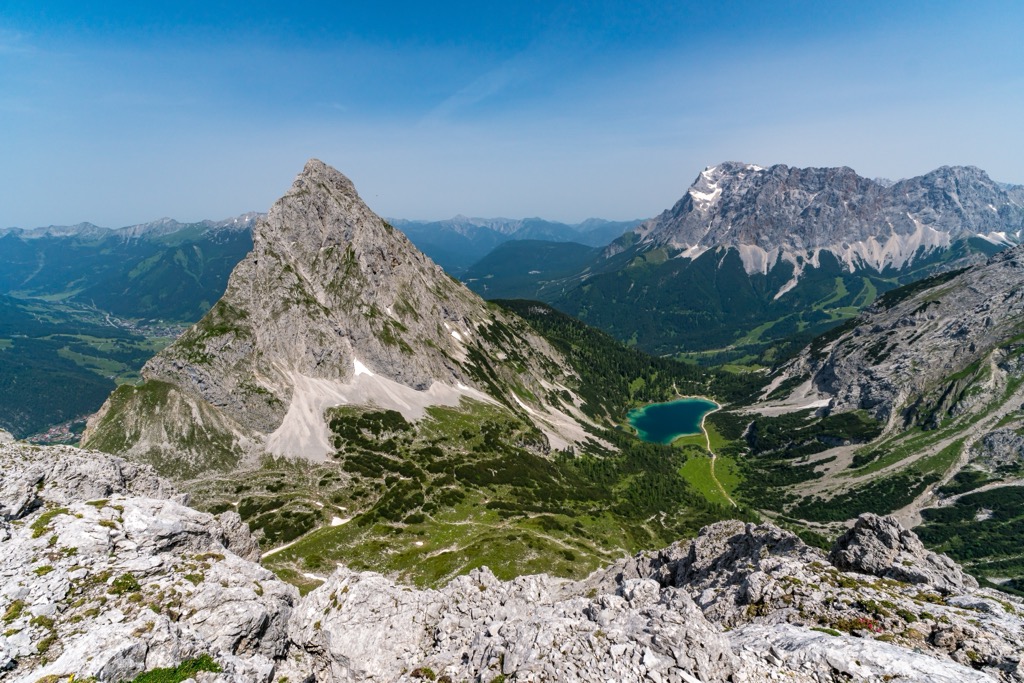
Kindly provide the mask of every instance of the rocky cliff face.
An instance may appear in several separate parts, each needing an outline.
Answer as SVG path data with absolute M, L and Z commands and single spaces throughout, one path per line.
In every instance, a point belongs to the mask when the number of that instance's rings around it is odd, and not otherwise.
M 1024 635 L 1024 602 L 979 588 L 948 559 L 926 552 L 914 536 L 890 519 L 865 516 L 827 555 L 775 526 L 724 522 L 705 528 L 696 539 L 620 561 L 578 582 L 538 575 L 501 582 L 486 569 L 476 570 L 438 590 L 414 590 L 376 574 L 339 567 L 324 585 L 303 598 L 260 566 L 252 537 L 232 512 L 218 517 L 188 509 L 152 470 L 109 456 L 66 447 L 42 448 L 0 443 L 0 488 L 5 500 L 23 501 L 0 510 L 0 615 L 6 626 L 0 641 L 0 680 L 24 682 L 76 680 L 127 681 L 146 670 L 191 663 L 200 682 L 302 681 L 317 682 L 438 680 L 750 682 L 765 681 L 1024 681 L 1020 644 Z
M 816 522 L 839 522 L 864 510 L 894 514 L 905 524 L 914 528 L 931 548 L 939 548 L 968 565 L 975 575 L 1012 588 L 1020 578 L 1018 529 L 1023 463 L 1020 457 L 1024 394 L 1024 246 L 1016 246 L 992 256 L 986 264 L 939 275 L 888 293 L 855 320 L 815 340 L 776 379 L 770 390 L 782 387 L 778 382 L 788 377 L 789 398 L 776 405 L 769 399 L 754 409 L 768 414 L 811 408 L 805 414 L 807 424 L 845 418 L 879 421 L 869 442 L 856 446 L 856 440 L 824 442 L 815 451 L 806 479 L 786 492 L 803 498 L 785 510 L 790 517 Z
M 566 442 L 557 425 L 577 427 L 573 418 L 544 403 L 543 398 L 572 372 L 561 356 L 521 321 L 486 304 L 419 252 L 403 235 L 367 208 L 347 178 L 318 160 L 310 160 L 291 188 L 255 226 L 253 251 L 232 272 L 225 295 L 202 320 L 142 369 L 148 384 L 139 390 L 124 389 L 108 402 L 86 436 L 85 443 L 109 451 L 128 452 L 160 462 L 176 449 L 197 464 L 214 449 L 228 465 L 263 449 L 273 454 L 321 459 L 331 450 L 323 420 L 323 410 L 335 404 L 370 404 L 398 410 L 409 419 L 421 418 L 425 405 L 457 405 L 464 396 L 497 403 L 528 415 L 557 441 Z
M 934 250 L 948 247 L 955 241 L 976 237 L 1000 246 L 1019 242 L 1024 228 L 1024 191 L 993 182 L 983 171 L 974 167 L 944 167 L 922 176 L 887 184 L 864 178 L 848 168 L 792 168 L 782 164 L 766 168 L 731 162 L 705 169 L 684 196 L 674 207 L 636 229 L 644 244 L 668 246 L 691 258 L 715 247 L 736 247 L 748 273 L 766 273 L 779 261 L 791 262 L 799 275 L 805 264 L 817 265 L 820 251 L 829 251 L 850 270 L 867 267 L 881 271 L 888 267 L 899 269 Z
M 1020 348 L 1016 340 L 1024 325 L 1024 247 L 1015 247 L 992 257 L 987 263 L 952 277 L 939 277 L 883 299 L 859 319 L 856 325 L 827 344 L 808 351 L 797 367 L 811 370 L 813 386 L 832 398 L 831 410 L 866 409 L 883 421 L 914 422 L 935 427 L 946 417 L 982 407 L 1008 386 L 1006 381 L 1021 375 Z

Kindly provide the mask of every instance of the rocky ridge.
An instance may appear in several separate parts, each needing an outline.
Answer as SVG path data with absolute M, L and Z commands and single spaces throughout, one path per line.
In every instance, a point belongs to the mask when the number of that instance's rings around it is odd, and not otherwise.
M 11 442 L 0 444 L 0 611 L 4 631 L 0 639 L 0 679 L 24 682 L 79 680 L 126 681 L 153 667 L 172 667 L 185 660 L 213 654 L 223 672 L 217 680 L 237 682 L 267 681 L 287 649 L 286 628 L 297 591 L 254 563 L 259 557 L 258 546 L 235 512 L 216 517 L 185 507 L 186 500 L 148 466 L 69 447 L 34 447 Z
M 125 240 L 166 237 L 188 228 L 199 227 L 207 231 L 250 231 L 261 214 L 254 212 L 248 212 L 238 216 L 218 221 L 206 220 L 195 223 L 183 223 L 170 218 L 164 218 L 150 222 L 117 228 L 102 227 L 86 222 L 68 226 L 48 226 L 29 229 L 15 228 L 0 229 L 0 237 L 11 235 L 28 240 L 49 237 L 73 237 L 91 239 L 117 237 Z
M 815 340 L 776 377 L 766 394 L 788 382 L 789 397 L 778 402 L 765 399 L 754 410 L 790 412 L 805 410 L 807 424 L 841 418 L 878 421 L 870 440 L 823 442 L 813 455 L 814 474 L 789 490 L 801 498 L 784 509 L 788 516 L 815 524 L 837 524 L 861 510 L 892 514 L 917 531 L 930 547 L 939 548 L 966 564 L 977 577 L 1012 588 L 1020 575 L 1016 501 L 1022 493 L 1021 406 L 1024 402 L 1024 246 L 1013 246 L 991 257 L 987 263 L 929 278 L 886 294 L 858 318 Z
M 1024 604 L 1018 599 L 978 588 L 951 563 L 924 550 L 915 537 L 888 518 L 864 517 L 827 555 L 775 526 L 724 522 L 705 528 L 696 539 L 623 560 L 579 582 L 532 575 L 501 583 L 486 569 L 475 570 L 438 590 L 415 590 L 380 576 L 339 567 L 324 585 L 304 597 L 256 564 L 259 550 L 233 512 L 216 517 L 187 508 L 152 470 L 106 455 L 65 447 L 42 448 L 0 443 L 0 488 L 4 501 L 31 498 L 29 504 L 5 505 L 0 523 L 0 614 L 6 629 L 0 639 L 0 679 L 25 682 L 74 680 L 129 681 L 142 671 L 209 657 L 217 669 L 196 674 L 198 683 L 246 681 L 497 681 L 799 681 L 1024 681 L 1020 644 L 1024 638 Z
M 902 296 L 882 300 L 866 311 L 849 330 L 818 348 L 811 347 L 787 372 L 791 375 L 810 374 L 813 388 L 831 399 L 831 411 L 863 409 L 889 424 L 917 423 L 935 427 L 947 416 L 964 414 L 995 399 L 1006 389 L 1008 381 L 1024 373 L 1017 338 L 1024 322 L 1024 247 L 1013 247 L 990 258 L 988 262 L 952 276 L 944 276 L 915 285 Z M 974 391 L 964 391 L 973 383 Z
M 399 410 L 408 420 L 421 418 L 426 405 L 457 405 L 464 397 L 502 404 L 537 424 L 558 447 L 583 434 L 575 404 L 555 398 L 574 375 L 564 358 L 520 320 L 487 304 L 444 272 L 362 202 L 348 178 L 318 160 L 310 160 L 287 193 L 255 225 L 253 250 L 232 272 L 225 295 L 201 321 L 147 364 L 141 373 L 148 382 L 139 389 L 124 388 L 107 402 L 84 437 L 85 445 L 144 458 L 172 472 L 165 461 L 176 460 L 184 470 L 233 466 L 246 457 L 262 453 L 323 459 L 331 450 L 323 417 L 325 408 L 355 403 Z M 220 453 L 219 461 L 209 463 L 209 452 Z
M 729 162 L 705 169 L 675 206 L 635 229 L 641 245 L 668 246 L 681 256 L 694 258 L 708 249 L 736 247 L 748 273 L 766 273 L 783 260 L 794 266 L 794 282 L 806 265 L 818 266 L 821 251 L 829 251 L 849 270 L 868 267 L 881 271 L 889 267 L 897 269 L 934 250 L 945 248 L 960 239 L 979 238 L 999 247 L 1019 243 L 1024 229 L 1024 189 L 993 182 L 984 171 L 974 167 L 944 167 L 918 177 L 887 184 L 859 176 L 850 168 L 795 168 L 780 164 L 765 168 L 749 164 Z

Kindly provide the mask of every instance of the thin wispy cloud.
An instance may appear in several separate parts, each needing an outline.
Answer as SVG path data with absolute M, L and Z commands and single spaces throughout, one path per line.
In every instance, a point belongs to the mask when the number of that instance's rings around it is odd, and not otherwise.
M 491 97 L 498 95 L 512 84 L 522 80 L 527 72 L 520 60 L 508 62 L 488 71 L 475 80 L 447 98 L 424 117 L 423 123 L 436 123 L 450 118 L 478 104 Z

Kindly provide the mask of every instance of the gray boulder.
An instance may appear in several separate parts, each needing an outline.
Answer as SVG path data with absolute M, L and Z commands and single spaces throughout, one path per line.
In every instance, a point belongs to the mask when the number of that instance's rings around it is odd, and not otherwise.
M 628 579 L 616 593 L 590 596 L 580 594 L 585 585 L 540 575 L 499 582 L 488 569 L 477 570 L 439 590 L 414 591 L 376 575 L 339 569 L 326 584 L 314 591 L 293 614 L 289 629 L 294 644 L 307 652 L 319 681 L 407 681 L 427 676 L 427 672 L 453 680 L 490 680 L 502 675 L 521 681 L 726 681 L 736 672 L 735 661 L 724 634 L 706 620 L 684 591 L 662 589 L 653 579 Z
M 978 588 L 977 580 L 967 574 L 949 557 L 928 551 L 914 533 L 902 527 L 894 517 L 881 517 L 868 513 L 860 516 L 853 527 L 837 540 L 829 556 L 830 562 L 839 569 L 877 576 L 914 584 L 925 584 L 944 594 L 957 594 Z

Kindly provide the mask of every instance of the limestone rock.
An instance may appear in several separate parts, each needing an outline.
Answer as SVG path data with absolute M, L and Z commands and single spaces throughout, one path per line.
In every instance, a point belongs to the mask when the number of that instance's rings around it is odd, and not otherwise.
M 861 681 L 899 683 L 992 683 L 996 678 L 965 665 L 942 661 L 917 652 L 867 638 L 857 638 L 846 635 L 838 636 L 788 625 L 769 627 L 753 625 L 739 628 L 729 638 L 750 679 L 756 681 L 768 680 L 783 671 L 787 681 Z
M 817 265 L 826 251 L 847 269 L 869 267 L 880 271 L 889 267 L 900 269 L 926 254 L 949 247 L 954 241 L 980 237 L 998 245 L 1018 244 L 1024 224 L 1024 190 L 998 184 L 976 167 L 942 167 L 928 174 L 887 185 L 858 175 L 850 168 L 795 168 L 780 164 L 765 168 L 750 164 L 728 162 L 705 169 L 675 206 L 634 229 L 642 245 L 667 246 L 693 257 L 709 249 L 732 247 L 738 250 L 748 273 L 765 273 L 779 262 L 792 263 L 797 278 L 806 264 Z
M 67 447 L 38 447 L 9 443 L 0 447 L 0 491 L 24 490 L 27 484 L 36 501 L 31 506 L 8 506 L 7 522 L 0 522 L 0 613 L 4 622 L 4 635 L 0 636 L 0 678 L 33 683 L 48 676 L 86 678 L 117 682 L 131 679 L 144 670 L 176 665 L 187 659 L 210 654 L 223 668 L 219 681 L 268 681 L 287 651 L 286 625 L 298 592 L 259 566 L 236 555 L 230 547 L 251 555 L 254 542 L 239 519 L 228 515 L 220 519 L 188 508 L 175 500 L 148 496 L 173 495 L 173 488 L 158 478 L 149 467 L 130 464 L 117 458 Z
M 694 681 L 726 681 L 734 674 L 736 662 L 725 636 L 704 617 L 683 591 L 662 588 L 649 578 L 626 581 L 616 593 L 589 597 L 581 594 L 584 585 L 540 575 L 500 582 L 485 568 L 460 577 L 441 590 L 415 591 L 399 586 L 377 575 L 339 569 L 325 584 L 312 593 L 293 614 L 290 629 L 292 641 L 308 653 L 319 681 L 411 681 L 429 670 L 450 680 L 488 680 L 503 674 L 517 681 Z
M 842 570 L 858 572 L 914 584 L 925 584 L 945 594 L 964 592 L 978 587 L 977 580 L 964 573 L 960 567 L 948 557 L 928 551 L 914 533 L 904 528 L 893 517 L 882 517 L 872 514 L 863 514 L 857 520 L 854 526 L 838 539 L 829 556 L 832 563 Z
M 103 454 L 85 456 L 81 450 L 67 446 L 42 447 L 8 441 L 0 444 L 0 519 L 19 519 L 44 503 L 60 505 L 73 501 L 95 500 L 115 494 L 155 497 L 170 497 L 176 494 L 174 487 L 165 480 L 161 479 L 151 467 Z
M 1015 429 L 1003 427 L 987 433 L 973 445 L 973 450 L 979 462 L 989 468 L 995 469 L 1012 467 L 1024 461 L 1024 435 L 1018 434 Z
M 144 385 L 118 389 L 90 422 L 83 445 L 144 459 L 171 476 L 188 476 L 212 469 L 228 470 L 265 453 L 323 461 L 333 450 L 324 420 L 324 409 L 339 405 L 371 405 L 400 411 L 407 420 L 420 419 L 428 405 L 457 405 L 463 398 L 500 404 L 537 425 L 555 448 L 586 436 L 579 423 L 587 421 L 573 403 L 550 405 L 551 391 L 570 391 L 577 375 L 565 358 L 518 317 L 490 306 L 422 254 L 406 237 L 366 207 L 348 178 L 316 159 L 310 160 L 289 189 L 255 225 L 253 251 L 232 271 L 225 294 L 204 318 L 143 367 Z
M 1024 374 L 1024 366 L 1014 348 L 1024 306 L 1024 245 L 1010 248 L 991 257 L 986 263 L 920 283 L 903 298 L 882 298 L 862 314 L 853 327 L 819 350 L 808 349 L 785 370 L 785 377 L 810 376 L 814 390 L 831 398 L 829 410 L 838 413 L 862 408 L 894 429 L 911 423 L 934 429 L 946 419 L 991 408 L 993 402 L 1005 401 L 1007 389 Z
M 940 670 L 955 663 L 979 669 L 997 680 L 1024 681 L 1019 644 L 1024 636 L 1024 607 L 1017 599 L 977 589 L 975 581 L 946 558 L 930 556 L 913 533 L 886 519 L 882 524 L 865 524 L 856 535 L 862 545 L 887 547 L 897 544 L 917 577 L 933 583 L 910 583 L 904 579 L 884 578 L 840 571 L 823 551 L 807 546 L 796 535 L 769 524 L 754 525 L 729 520 L 705 527 L 694 540 L 654 552 L 646 552 L 596 572 L 581 583 L 592 591 L 608 592 L 644 576 L 654 579 L 663 590 L 678 590 L 688 594 L 710 622 L 729 629 L 728 636 L 741 662 L 737 670 L 751 681 L 767 680 L 785 670 L 786 680 L 845 680 L 848 675 L 883 681 L 888 661 L 903 654 L 902 663 L 888 667 L 897 680 L 933 680 L 928 673 L 913 677 L 914 657 L 922 656 L 929 661 L 920 671 Z M 877 664 L 856 670 L 844 640 L 851 635 L 877 645 L 864 645 L 866 661 L 872 657 Z M 779 636 L 780 648 L 792 650 L 789 654 L 753 645 L 759 640 Z M 946 598 L 942 593 L 960 580 L 959 596 Z M 959 669 L 953 665 L 945 680 L 957 680 Z

